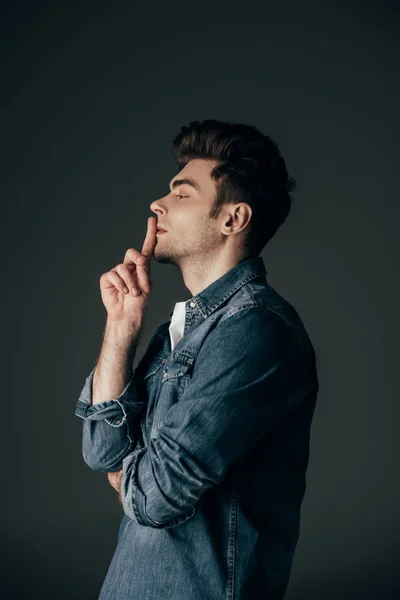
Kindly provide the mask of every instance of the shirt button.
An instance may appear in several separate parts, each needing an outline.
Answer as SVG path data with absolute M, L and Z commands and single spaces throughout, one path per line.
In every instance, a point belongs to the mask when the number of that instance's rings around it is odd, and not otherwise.
M 194 308 L 196 306 L 195 302 L 191 301 L 193 302 L 190 302 L 190 307 Z

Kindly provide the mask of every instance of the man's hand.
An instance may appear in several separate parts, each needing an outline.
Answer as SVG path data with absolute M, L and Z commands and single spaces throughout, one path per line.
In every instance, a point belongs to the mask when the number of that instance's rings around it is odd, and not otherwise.
M 143 320 L 153 287 L 151 276 L 151 262 L 157 241 L 157 217 L 148 217 L 147 232 L 141 252 L 134 248 L 128 248 L 125 253 L 123 262 L 100 276 L 100 285 L 101 297 L 107 312 L 107 320 L 122 323 L 130 323 Z M 135 295 L 134 290 L 139 292 Z
M 121 494 L 120 493 L 121 483 L 123 472 L 122 468 L 120 471 L 114 472 L 110 472 L 106 475 L 108 475 L 108 479 L 110 483 L 118 493 L 119 495 L 119 502 L 122 504 Z

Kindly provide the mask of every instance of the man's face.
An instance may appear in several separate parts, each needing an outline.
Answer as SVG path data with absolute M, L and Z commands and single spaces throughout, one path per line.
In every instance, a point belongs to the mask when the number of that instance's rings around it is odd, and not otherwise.
M 214 182 L 210 176 L 212 169 L 219 163 L 215 160 L 193 159 L 170 181 L 171 189 L 165 196 L 151 203 L 150 208 L 157 216 L 158 226 L 165 228 L 166 232 L 157 234 L 157 241 L 153 255 L 157 262 L 175 264 L 179 266 L 190 260 L 196 261 L 202 258 L 207 258 L 218 252 L 222 236 L 220 229 L 220 219 L 211 219 L 208 215 L 214 202 L 216 191 Z M 197 189 L 188 183 L 183 183 L 173 188 L 174 181 L 189 179 L 196 185 Z

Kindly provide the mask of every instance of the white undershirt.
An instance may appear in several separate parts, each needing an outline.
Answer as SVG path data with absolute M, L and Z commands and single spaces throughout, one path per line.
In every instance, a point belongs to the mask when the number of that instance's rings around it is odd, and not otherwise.
M 186 301 L 182 301 L 176 303 L 172 314 L 171 321 L 169 328 L 171 344 L 171 352 L 177 343 L 182 339 L 183 335 L 184 328 L 185 322 L 185 307 Z

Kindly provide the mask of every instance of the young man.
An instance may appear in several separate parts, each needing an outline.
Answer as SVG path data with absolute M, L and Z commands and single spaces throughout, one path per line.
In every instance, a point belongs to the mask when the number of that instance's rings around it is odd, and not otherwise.
M 123 262 L 100 277 L 101 298 L 108 312 L 104 340 L 98 362 L 87 378 L 74 413 L 83 418 L 83 459 L 93 470 L 108 472 L 111 484 L 119 491 L 124 512 L 118 534 L 118 543 L 98 600 L 281 600 L 285 594 L 299 533 L 300 509 L 305 491 L 311 424 L 319 387 L 314 349 L 297 310 L 267 283 L 264 261 L 258 254 L 287 217 L 291 204 L 289 192 L 295 187 L 276 144 L 254 127 L 211 120 L 189 123 L 173 141 L 173 150 L 180 172 L 172 179 L 167 195 L 149 205 L 157 217 L 149 217 L 142 253 L 128 248 Z M 133 371 L 132 364 L 153 285 L 150 276 L 151 257 L 158 262 L 178 265 L 191 298 L 175 304 L 171 319 L 158 327 L 141 361 Z

